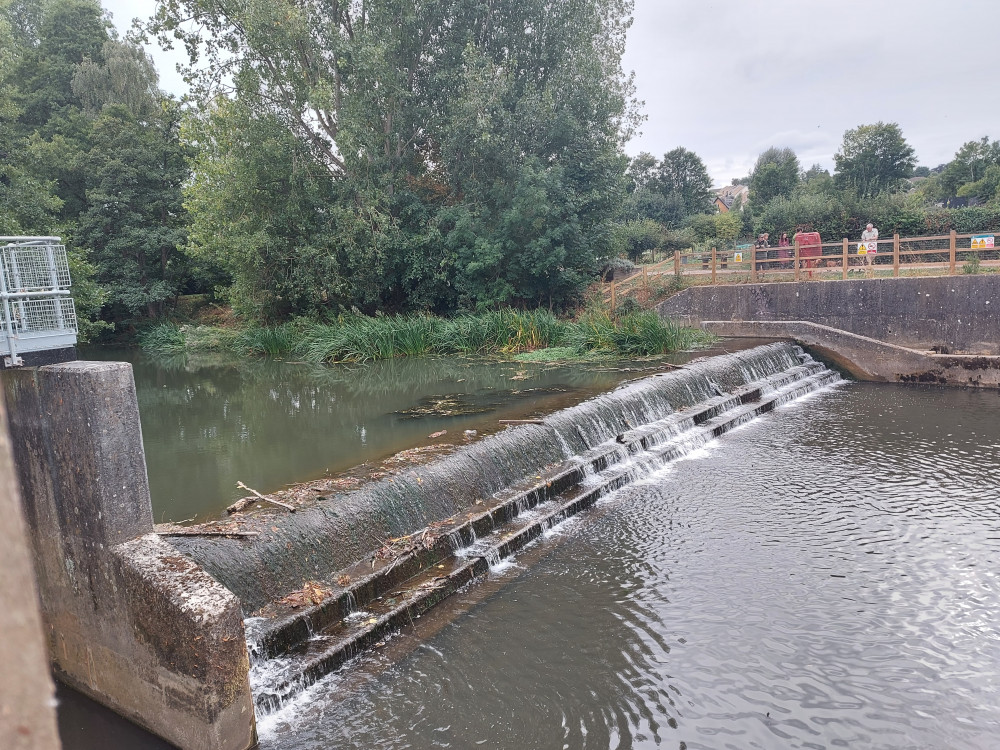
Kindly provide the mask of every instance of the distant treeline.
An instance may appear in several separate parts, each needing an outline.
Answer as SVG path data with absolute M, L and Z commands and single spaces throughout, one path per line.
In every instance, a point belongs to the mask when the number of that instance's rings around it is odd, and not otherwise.
M 207 292 L 246 321 L 268 325 L 301 317 L 319 323 L 349 312 L 454 314 L 503 308 L 573 310 L 602 268 L 620 256 L 639 257 L 650 250 L 731 243 L 756 233 L 816 229 L 829 239 L 855 235 L 867 220 L 902 234 L 995 229 L 1000 181 L 1000 145 L 985 138 L 962 146 L 951 163 L 933 169 L 915 167 L 915 156 L 896 124 L 863 125 L 845 133 L 833 176 L 816 166 L 804 171 L 791 149 L 768 148 L 747 177 L 748 199 L 718 213 L 705 164 L 686 148 L 628 159 L 623 149 L 642 119 L 631 79 L 620 67 L 632 10 L 631 0 L 552 3 L 545 0 L 424 0 L 311 4 L 288 0 L 237 2 L 223 14 L 204 0 L 169 0 L 128 39 L 117 35 L 97 0 L 0 0 L 0 234 L 59 234 L 71 248 L 74 292 L 87 337 L 111 326 L 128 329 L 173 314 L 178 295 Z M 158 38 L 190 51 L 191 95 L 181 102 L 159 90 L 156 68 L 139 43 Z M 944 211 L 933 205 L 956 194 L 981 205 Z

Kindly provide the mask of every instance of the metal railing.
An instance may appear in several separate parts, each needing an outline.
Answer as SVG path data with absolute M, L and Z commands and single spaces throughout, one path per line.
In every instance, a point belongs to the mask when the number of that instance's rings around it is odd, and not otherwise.
M 0 354 L 6 367 L 15 367 L 24 364 L 21 354 L 32 352 L 72 347 L 76 344 L 78 328 L 74 304 L 70 294 L 71 280 L 66 249 L 59 237 L 0 236 Z
M 846 239 L 801 248 L 798 242 L 788 247 L 753 248 L 699 251 L 691 250 L 674 252 L 673 257 L 651 266 L 639 267 L 633 275 L 605 286 L 605 298 L 614 309 L 620 296 L 649 286 L 656 277 L 671 275 L 687 283 L 713 285 L 751 282 L 814 279 L 847 279 L 853 274 L 862 277 L 914 275 L 951 275 L 1000 267 L 1000 247 L 993 247 L 993 233 L 960 234 L 953 231 L 943 235 L 903 238 L 897 234 L 873 243 L 863 243 Z

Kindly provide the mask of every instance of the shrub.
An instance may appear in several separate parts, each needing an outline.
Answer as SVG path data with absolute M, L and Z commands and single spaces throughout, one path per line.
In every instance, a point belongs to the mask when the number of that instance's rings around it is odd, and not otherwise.
M 184 333 L 175 323 L 164 321 L 150 325 L 138 332 L 138 340 L 141 348 L 147 352 L 157 354 L 175 354 L 186 350 L 187 344 Z

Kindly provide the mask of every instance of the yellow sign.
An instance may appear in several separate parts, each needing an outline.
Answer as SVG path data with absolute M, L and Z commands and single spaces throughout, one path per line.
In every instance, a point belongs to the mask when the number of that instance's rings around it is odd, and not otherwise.
M 875 241 L 865 243 L 863 242 L 858 244 L 858 255 L 877 254 L 877 242 Z
M 736 252 L 733 259 L 734 263 L 739 263 L 743 262 L 743 253 L 741 252 Z
M 978 249 L 994 248 L 994 235 L 978 235 L 971 238 L 971 249 L 975 250 Z
M 867 247 L 865 243 L 859 243 L 857 247 L 857 255 L 866 255 L 868 251 L 867 252 Z

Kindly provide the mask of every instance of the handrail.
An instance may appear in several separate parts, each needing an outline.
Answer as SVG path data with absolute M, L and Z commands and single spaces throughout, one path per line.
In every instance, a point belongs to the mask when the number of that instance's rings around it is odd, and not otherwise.
M 796 245 L 766 248 L 766 254 L 752 247 L 748 250 L 738 250 L 734 248 L 676 251 L 664 260 L 639 269 L 624 280 L 611 282 L 609 291 L 612 310 L 616 305 L 619 294 L 641 283 L 646 290 L 650 289 L 650 277 L 661 277 L 668 274 L 688 278 L 692 283 L 714 285 L 758 280 L 766 274 L 769 280 L 798 279 L 804 275 L 810 278 L 829 279 L 838 278 L 846 280 L 855 271 L 872 277 L 877 273 L 891 272 L 892 277 L 899 277 L 902 271 L 938 271 L 934 275 L 953 275 L 962 272 L 957 263 L 968 263 L 969 254 L 977 254 L 979 266 L 993 268 L 1000 266 L 1000 247 L 972 248 L 969 242 L 973 237 L 996 234 L 989 231 L 960 234 L 952 230 L 949 234 L 910 237 L 886 236 L 877 239 L 877 253 L 859 253 L 860 241 L 843 238 L 839 241 L 819 243 L 819 255 L 805 257 Z M 786 257 L 777 257 L 777 251 L 787 251 Z M 926 247 L 926 243 L 940 243 L 938 247 Z M 735 260 L 736 253 L 743 253 L 740 261 Z M 948 269 L 946 274 L 939 273 L 944 268 Z

